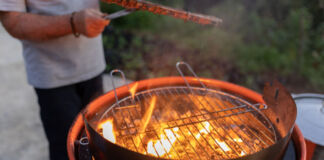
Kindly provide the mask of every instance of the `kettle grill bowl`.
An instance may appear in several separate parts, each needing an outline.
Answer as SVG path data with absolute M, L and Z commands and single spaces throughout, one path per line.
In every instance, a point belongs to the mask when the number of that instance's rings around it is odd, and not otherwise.
M 133 159 L 158 159 L 160 158 L 145 155 L 132 151 L 114 144 L 106 140 L 94 129 L 95 127 L 88 123 L 88 120 L 95 116 L 98 112 L 100 113 L 109 106 L 113 105 L 116 102 L 114 92 L 110 91 L 95 100 L 89 104 L 83 113 L 87 134 L 90 144 L 90 148 L 95 158 L 100 159 L 104 159 L 108 157 L 111 159 L 129 159 L 130 156 Z M 263 113 L 269 118 L 271 122 L 279 131 L 281 138 L 273 145 L 253 154 L 238 158 L 236 159 L 280 159 L 284 152 L 293 130 L 293 127 L 296 116 L 294 115 L 296 110 L 294 103 L 286 103 L 285 114 L 276 114 L 279 110 L 276 105 L 272 105 L 273 101 L 271 101 L 271 104 L 268 109 Z M 261 95 L 253 91 L 231 83 L 211 79 L 201 78 L 200 80 L 208 87 L 206 88 L 218 89 L 225 92 L 233 94 L 253 103 L 265 103 Z M 163 78 L 150 79 L 136 82 L 138 85 L 137 92 L 141 91 L 166 86 L 185 86 L 185 83 L 182 77 L 167 77 Z M 124 97 L 129 96 L 129 92 L 127 86 L 123 86 L 116 89 L 120 99 Z M 200 86 L 199 82 L 194 77 L 185 77 L 192 86 Z M 288 113 L 291 113 L 291 116 L 284 116 Z M 74 142 L 68 142 L 68 147 Z M 273 91 L 270 92 L 268 87 L 268 93 L 272 94 Z M 267 102 L 271 100 L 268 96 Z M 285 92 L 280 92 L 281 94 Z

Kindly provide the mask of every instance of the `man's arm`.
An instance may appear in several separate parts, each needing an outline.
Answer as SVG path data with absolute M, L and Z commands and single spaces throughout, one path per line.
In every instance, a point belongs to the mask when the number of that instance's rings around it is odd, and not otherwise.
M 72 33 L 72 27 L 70 22 L 71 14 L 66 15 L 54 16 L 49 16 L 39 15 L 30 13 L 16 12 L 10 12 L 0 12 L 0 19 L 7 31 L 14 37 L 25 40 L 39 41 L 48 40 L 56 38 L 67 35 Z M 81 11 L 74 14 L 73 21 L 75 28 L 76 32 L 80 33 L 88 37 L 94 37 L 99 35 L 110 22 L 107 20 L 103 19 L 104 14 L 94 9 L 87 9 L 82 11 Z

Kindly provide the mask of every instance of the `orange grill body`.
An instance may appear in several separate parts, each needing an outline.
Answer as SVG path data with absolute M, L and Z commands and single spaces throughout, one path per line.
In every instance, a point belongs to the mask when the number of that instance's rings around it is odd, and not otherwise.
M 201 81 L 209 88 L 216 88 L 229 93 L 232 93 L 241 97 L 244 99 L 257 103 L 264 103 L 262 95 L 251 90 L 234 84 L 222 81 L 212 79 L 200 78 Z M 145 80 L 134 82 L 130 86 L 138 82 L 138 91 L 141 91 L 162 86 L 180 86 L 185 84 L 184 80 L 180 77 L 166 77 L 162 78 L 158 78 Z M 76 118 L 75 121 L 70 130 L 67 141 L 67 145 L 68 155 L 70 160 L 77 160 L 75 155 L 76 151 L 75 145 L 75 141 L 79 139 L 80 134 L 84 128 L 84 123 L 81 112 Z M 94 110 L 95 111 L 99 110 L 105 107 L 110 106 L 116 102 L 114 92 L 110 91 L 95 100 L 88 105 L 85 111 L 90 114 L 95 114 Z M 298 160 L 306 160 L 306 147 L 303 135 L 297 126 L 295 126 L 292 134 L 292 138 L 296 146 L 295 150 L 296 149 Z M 121 86 L 123 87 L 117 88 L 118 97 L 124 97 L 130 94 L 126 86 Z M 194 78 L 187 78 L 189 83 L 194 86 L 199 86 L 199 82 Z

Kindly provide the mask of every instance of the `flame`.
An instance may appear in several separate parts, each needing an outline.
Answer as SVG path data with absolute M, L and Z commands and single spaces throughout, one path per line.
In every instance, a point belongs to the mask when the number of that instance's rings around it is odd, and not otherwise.
M 176 137 L 177 136 L 180 136 L 176 134 L 177 135 L 175 136 L 171 130 L 172 129 L 166 129 L 164 130 L 165 134 L 160 134 L 160 140 L 150 140 L 147 145 L 147 152 L 152 155 L 157 156 L 163 156 L 168 153 L 169 153 L 172 147 L 174 142 L 176 141 Z M 180 128 L 177 127 L 173 128 L 173 131 L 178 131 L 178 129 Z
M 201 131 L 200 129 L 200 133 L 205 133 L 206 134 L 210 133 L 210 123 L 206 121 L 206 122 L 201 123 L 205 126 L 204 127 Z
M 164 157 L 177 158 L 178 155 L 173 152 L 177 150 L 177 140 L 182 141 L 187 137 L 182 136 L 184 130 L 177 127 L 167 129 L 167 124 L 161 124 L 161 129 L 157 132 L 159 136 L 155 138 L 151 138 L 145 143 L 146 147 L 145 149 L 148 155 L 160 157 Z M 191 141 L 192 146 L 197 146 L 202 140 L 202 136 L 209 136 L 213 131 L 210 122 L 204 121 L 197 125 L 198 131 L 194 136 L 199 142 Z M 116 138 L 113 125 L 113 118 L 107 120 L 100 124 L 98 128 L 103 130 L 103 136 L 108 140 L 116 144 Z M 150 105 L 142 119 L 144 123 L 143 132 L 147 126 L 152 115 L 153 110 L 156 104 L 156 97 L 152 97 Z M 215 138 L 214 142 L 218 144 L 216 148 L 222 149 L 222 151 L 228 153 L 232 153 L 233 151 L 228 145 L 226 139 L 222 140 Z M 140 145 L 140 139 L 144 138 L 140 134 L 134 138 L 137 147 Z M 230 132 L 229 134 L 234 137 L 232 140 L 238 143 L 243 143 L 243 139 L 236 137 Z M 248 153 L 244 151 L 239 151 L 237 155 L 243 156 Z M 189 132 L 185 131 L 185 134 L 188 135 L 193 134 Z M 141 152 L 145 152 L 143 149 Z
M 226 152 L 230 151 L 231 150 L 227 145 L 225 142 L 221 141 L 220 141 L 216 139 L 216 141 L 222 149 Z
M 112 143 L 116 143 L 116 136 L 114 132 L 113 125 L 113 119 L 111 119 L 113 118 L 109 119 L 105 121 L 100 124 L 99 124 L 98 128 L 100 129 L 102 128 L 103 137 L 108 140 L 112 142 Z
M 137 90 L 138 84 L 139 83 L 135 83 L 129 90 L 129 92 L 130 92 L 133 99 L 135 98 L 136 88 Z
M 200 129 L 198 134 L 195 135 L 195 136 L 198 140 L 201 136 L 201 135 L 210 133 L 210 123 L 206 121 L 201 123 L 203 124 L 202 125 L 204 126 L 200 127 L 203 129 Z
M 156 101 L 156 96 L 153 96 L 151 100 L 149 108 L 148 108 L 143 117 L 142 120 L 141 119 L 143 126 L 142 124 L 139 130 L 140 133 L 144 132 L 151 118 L 153 111 L 155 107 Z
M 149 141 L 147 145 L 147 152 L 150 154 L 157 156 L 157 152 L 156 154 L 154 147 L 153 146 L 153 141 Z
M 176 142 L 177 138 L 179 139 L 183 139 L 185 137 L 181 137 L 178 132 L 179 132 L 179 127 L 175 127 L 171 129 L 165 129 L 163 134 L 162 132 L 159 137 L 161 139 L 157 140 L 150 140 L 147 144 L 147 153 L 155 156 L 160 156 L 162 157 L 170 153 L 170 151 L 175 142 Z M 202 137 L 200 136 L 206 134 L 210 133 L 210 127 L 211 127 L 209 122 L 206 121 L 201 123 L 204 125 L 200 127 L 199 134 L 198 132 L 195 136 L 198 140 Z M 168 156 L 173 157 L 176 155 L 171 154 Z M 190 135 L 189 131 L 187 134 Z M 191 142 L 194 143 L 196 142 Z
M 164 112 L 165 115 L 152 117 L 155 107 L 165 103 L 157 103 L 157 96 L 153 96 L 146 105 L 146 111 L 142 117 L 140 113 L 138 117 L 133 118 L 134 124 L 131 117 L 118 115 L 116 119 L 110 118 L 99 125 L 99 129 L 102 129 L 104 138 L 112 142 L 129 149 L 141 153 L 162 158 L 175 159 L 182 159 L 182 157 L 186 157 L 186 159 L 196 159 L 194 152 L 198 153 L 203 152 L 211 153 L 210 155 L 215 155 L 227 154 L 231 159 L 250 154 L 254 151 L 249 148 L 251 145 L 262 149 L 261 145 L 254 145 L 253 140 L 248 134 L 244 133 L 240 125 L 241 124 L 234 124 L 228 119 L 224 119 L 220 122 L 206 118 L 207 115 L 203 116 L 195 116 L 195 112 L 185 110 L 185 112 L 175 114 L 171 109 Z M 124 124 L 122 123 L 121 130 L 117 132 L 116 127 L 114 129 L 114 120 L 118 120 L 123 118 Z M 137 84 L 134 84 L 130 90 L 133 96 L 136 90 Z M 172 117 L 179 117 L 181 118 L 174 121 L 166 121 L 170 119 L 175 119 Z M 126 124 L 130 124 L 130 130 L 124 126 Z M 219 127 L 220 123 L 224 123 L 225 127 Z M 150 123 L 149 129 L 146 129 Z M 200 99 L 198 100 L 202 101 L 205 99 Z M 190 125 L 182 125 L 186 123 Z M 187 118 L 192 116 L 192 119 Z
M 241 138 L 234 138 L 233 140 L 236 142 L 242 143 L 243 142 Z

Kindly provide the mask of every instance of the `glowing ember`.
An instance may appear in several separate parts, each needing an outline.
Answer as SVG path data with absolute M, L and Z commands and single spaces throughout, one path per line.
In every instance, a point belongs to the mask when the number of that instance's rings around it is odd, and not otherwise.
M 237 138 L 232 139 L 236 142 L 240 142 L 239 143 L 243 142 L 242 139 L 238 138 Z
M 112 142 L 112 143 L 116 143 L 116 138 L 113 128 L 113 119 L 109 119 L 100 124 L 98 128 L 101 129 L 102 129 L 103 137 L 108 140 Z
M 203 129 L 200 129 L 198 135 L 197 133 L 195 137 L 198 139 L 202 136 L 200 135 L 207 134 L 211 131 L 210 130 L 209 127 L 210 129 L 210 123 L 208 122 L 202 122 L 203 127 L 200 127 Z
M 216 141 L 225 152 L 227 152 L 231 150 L 227 145 L 225 142 L 220 141 L 216 139 Z
M 210 131 L 210 123 L 208 122 L 203 122 L 201 123 L 205 126 L 204 127 L 201 131 L 200 129 L 200 133 L 203 133 L 208 134 Z
M 161 134 L 160 136 L 160 140 L 156 140 L 154 141 L 152 140 L 148 142 L 147 149 L 148 153 L 157 156 L 163 156 L 170 151 L 172 147 L 174 142 L 176 141 L 176 137 L 175 137 L 170 129 L 165 129 L 166 137 L 165 134 Z

